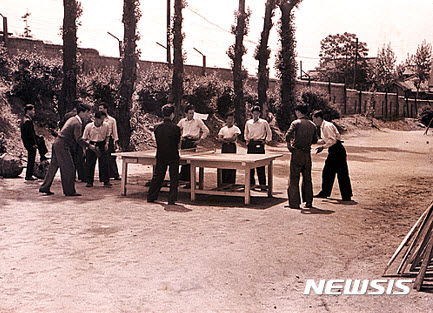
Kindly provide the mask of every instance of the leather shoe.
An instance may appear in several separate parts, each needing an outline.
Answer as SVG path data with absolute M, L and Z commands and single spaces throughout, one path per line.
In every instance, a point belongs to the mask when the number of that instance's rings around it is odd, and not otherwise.
M 34 181 L 38 179 L 34 177 L 33 177 L 26 177 L 25 180 L 30 181 Z
M 325 195 L 318 193 L 320 194 L 314 195 L 314 198 L 327 198 L 327 196 L 323 196 Z
M 110 187 L 113 185 L 109 182 L 104 182 L 104 186 L 106 187 Z
M 45 193 L 47 195 L 53 195 L 54 193 L 49 190 L 45 190 L 39 189 L 40 194 L 41 193 Z
M 342 201 L 351 201 L 351 197 L 344 197 L 346 198 L 342 198 Z
M 122 179 L 119 177 L 115 177 L 114 180 L 116 180 L 120 181 Z
M 93 184 L 92 183 L 88 183 L 87 182 L 86 187 L 93 187 Z
M 73 193 L 75 194 L 64 195 L 67 196 L 82 196 L 82 195 L 78 193 Z

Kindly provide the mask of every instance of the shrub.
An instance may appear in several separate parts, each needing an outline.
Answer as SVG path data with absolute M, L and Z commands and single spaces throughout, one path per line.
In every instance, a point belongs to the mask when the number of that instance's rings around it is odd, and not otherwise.
M 324 119 L 329 121 L 340 118 L 340 114 L 338 110 L 332 105 L 328 103 L 327 95 L 319 91 L 315 90 L 311 88 L 306 88 L 302 90 L 301 98 L 302 102 L 309 105 L 311 112 L 318 110 L 322 110 L 324 114 Z

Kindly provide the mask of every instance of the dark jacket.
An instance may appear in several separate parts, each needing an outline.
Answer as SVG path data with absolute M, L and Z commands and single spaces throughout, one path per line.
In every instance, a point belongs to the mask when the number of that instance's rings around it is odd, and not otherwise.
M 289 150 L 293 148 L 304 151 L 310 151 L 312 144 L 317 143 L 318 139 L 317 132 L 317 128 L 315 124 L 310 120 L 306 117 L 301 117 L 291 123 L 290 127 L 286 134 L 286 142 L 287 140 Z
M 157 149 L 156 158 L 162 160 L 175 160 L 179 158 L 179 144 L 181 135 L 181 131 L 179 127 L 175 123 L 169 119 L 164 119 L 164 121 L 156 126 L 154 131 L 157 145 Z
M 33 121 L 31 117 L 27 115 L 25 115 L 22 120 L 20 125 L 21 131 L 21 137 L 24 145 L 27 150 L 35 149 L 36 144 L 36 134 L 35 134 Z

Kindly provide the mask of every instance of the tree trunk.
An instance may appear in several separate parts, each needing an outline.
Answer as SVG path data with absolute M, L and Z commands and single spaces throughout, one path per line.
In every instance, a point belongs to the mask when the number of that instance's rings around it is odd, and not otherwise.
M 66 112 L 70 111 L 73 107 L 73 103 L 76 98 L 76 90 L 78 66 L 77 65 L 77 26 L 76 22 L 78 15 L 78 3 L 74 0 L 63 0 L 64 9 L 63 30 L 63 79 L 61 91 L 59 99 L 58 110 L 61 120 Z
M 119 90 L 119 101 L 117 113 L 118 130 L 119 138 L 119 144 L 123 151 L 127 151 L 129 149 L 131 130 L 130 120 L 131 116 L 132 97 L 134 90 L 136 78 L 137 62 L 136 41 L 137 37 L 136 30 L 137 24 L 139 17 L 139 0 L 124 0 L 123 13 L 123 17 L 122 21 L 124 25 L 124 49 L 123 58 L 121 61 L 122 71 L 122 75 Z
M 296 45 L 295 37 L 294 18 L 292 11 L 292 9 L 300 3 L 300 0 L 293 0 L 290 2 L 284 1 L 280 4 L 281 14 L 280 32 L 281 48 L 278 57 L 278 66 L 281 82 L 280 90 L 281 102 L 276 118 L 280 129 L 284 131 L 287 130 L 293 118 L 293 109 L 296 102 L 295 88 L 296 84 L 296 76 L 297 66 L 295 57 L 296 55 L 295 51 Z
M 235 32 L 236 37 L 235 38 L 234 54 L 233 63 L 233 72 L 234 94 L 235 119 L 238 126 L 244 125 L 245 119 L 245 106 L 243 88 L 243 82 L 245 74 L 242 69 L 242 58 L 245 53 L 245 49 L 243 45 L 243 39 L 244 39 L 246 23 L 245 22 L 246 18 L 245 7 L 245 0 L 239 0 L 239 7 Z
M 261 34 L 261 38 L 260 43 L 257 49 L 256 58 L 259 62 L 258 71 L 258 98 L 259 104 L 262 108 L 263 116 L 267 115 L 268 108 L 267 97 L 267 90 L 269 86 L 269 71 L 268 62 L 270 55 L 270 50 L 268 47 L 268 43 L 270 31 L 273 25 L 272 20 L 274 15 L 274 11 L 276 6 L 276 0 L 268 0 L 266 5 L 263 30 Z
M 181 106 L 183 95 L 183 78 L 184 70 L 183 57 L 182 42 L 183 44 L 182 25 L 183 18 L 182 15 L 182 10 L 184 6 L 183 0 L 175 0 L 174 16 L 173 29 L 173 47 L 174 51 L 172 85 L 170 96 L 170 102 L 173 102 L 175 105 L 176 113 L 176 117 L 179 117 L 181 113 Z

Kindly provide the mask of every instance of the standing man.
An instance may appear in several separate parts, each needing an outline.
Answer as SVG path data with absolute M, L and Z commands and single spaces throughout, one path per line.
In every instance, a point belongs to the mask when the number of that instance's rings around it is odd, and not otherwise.
M 77 104 L 77 115 L 68 119 L 55 140 L 52 147 L 52 155 L 50 165 L 44 181 L 39 190 L 39 192 L 50 195 L 54 193 L 49 190 L 58 169 L 60 169 L 63 192 L 66 196 L 82 196 L 75 189 L 75 168 L 71 152 L 74 142 L 78 143 L 82 147 L 87 148 L 87 147 L 96 151 L 95 147 L 90 145 L 84 140 L 82 138 L 82 131 L 83 125 L 90 117 L 90 107 L 83 104 Z
M 222 142 L 222 146 L 221 153 L 237 153 L 237 148 L 236 144 L 237 138 L 241 133 L 240 129 L 234 124 L 234 113 L 230 112 L 225 115 L 226 121 L 226 126 L 221 128 L 218 134 L 218 141 Z M 236 178 L 236 169 L 222 169 L 222 184 L 235 184 Z
M 34 129 L 33 119 L 35 115 L 35 107 L 31 104 L 27 104 L 24 109 L 24 116 L 21 122 L 21 136 L 24 146 L 28 153 L 27 169 L 26 172 L 25 180 L 37 180 L 33 176 L 33 172 L 35 163 L 36 155 L 36 151 L 38 148 L 40 155 L 40 160 L 42 161 L 46 160 L 45 154 L 48 152 L 43 137 L 37 136 Z
M 87 183 L 86 187 L 93 187 L 95 167 L 97 160 L 99 167 L 99 180 L 104 183 L 104 186 L 112 186 L 109 181 L 108 162 L 108 156 L 109 134 L 108 124 L 104 122 L 106 114 L 100 111 L 95 113 L 94 122 L 87 124 L 84 130 L 82 138 L 92 145 L 94 145 L 99 150 L 96 154 L 94 150 L 88 148 L 86 151 L 86 169 L 87 177 L 86 181 Z
M 265 154 L 265 144 L 272 140 L 272 133 L 269 125 L 267 121 L 260 118 L 261 110 L 259 106 L 254 106 L 252 110 L 253 119 L 248 120 L 245 125 L 244 135 L 247 145 L 247 154 Z M 266 183 L 265 166 L 257 168 L 257 174 L 261 190 L 266 190 Z M 251 169 L 250 176 L 250 185 L 255 185 L 255 173 L 254 169 Z
M 342 143 L 340 135 L 334 124 L 323 119 L 323 112 L 319 110 L 312 113 L 313 122 L 320 128 L 323 145 L 317 148 L 317 153 L 319 153 L 328 147 L 328 156 L 325 162 L 322 174 L 322 190 L 314 197 L 321 198 L 326 198 L 331 195 L 336 173 L 338 180 L 339 186 L 343 201 L 351 201 L 352 191 L 347 162 L 347 156 L 346 151 Z
M 108 114 L 108 107 L 106 103 L 99 104 L 99 111 L 104 112 L 107 116 L 105 121 L 108 125 L 110 133 L 110 136 L 108 150 L 108 157 L 109 177 L 115 180 L 120 180 L 120 178 L 116 161 L 116 156 L 110 155 L 115 152 L 118 146 L 119 136 L 118 138 L 117 124 L 116 119 Z
M 311 175 L 312 162 L 311 161 L 311 145 L 318 142 L 316 126 L 307 116 L 308 108 L 306 105 L 298 104 L 295 108 L 296 120 L 292 122 L 286 134 L 286 140 L 291 153 L 290 172 L 290 180 L 288 190 L 289 208 L 300 209 L 301 200 L 299 190 L 300 173 L 302 173 L 302 199 L 306 204 L 306 208 L 311 208 L 313 200 L 313 189 Z
M 188 149 L 192 149 L 197 147 L 201 143 L 202 143 L 209 133 L 209 130 L 202 120 L 194 117 L 195 109 L 193 105 L 187 105 L 185 109 L 186 117 L 180 120 L 177 125 L 181 130 L 181 150 Z M 190 182 L 190 164 L 186 165 L 182 165 L 179 180 Z
M 168 200 L 168 205 L 174 205 L 177 200 L 177 194 L 179 174 L 179 145 L 181 134 L 180 128 L 173 122 L 174 114 L 174 106 L 169 104 L 162 106 L 162 112 L 164 119 L 163 123 L 157 125 L 154 131 L 157 146 L 156 159 L 156 164 L 155 168 L 148 192 L 147 202 L 151 203 L 156 201 L 163 182 L 166 174 L 167 167 L 169 167 L 170 181 L 170 188 Z

